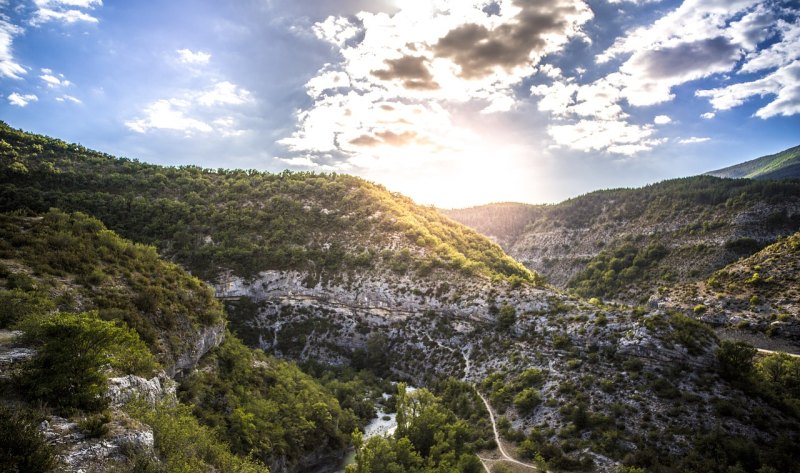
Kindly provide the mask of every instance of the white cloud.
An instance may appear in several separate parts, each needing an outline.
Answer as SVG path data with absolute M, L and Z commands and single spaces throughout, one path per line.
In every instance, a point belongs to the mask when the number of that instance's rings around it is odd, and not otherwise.
M 701 116 L 704 119 L 711 119 L 715 118 L 716 114 L 713 112 L 708 112 L 701 114 Z
M 313 30 L 318 38 L 331 44 L 341 55 L 341 62 L 324 66 L 305 86 L 313 105 L 297 112 L 297 130 L 280 142 L 291 152 L 322 165 L 378 165 L 374 161 L 391 162 L 394 167 L 409 165 L 408 155 L 432 156 L 452 152 L 482 139 L 467 126 L 455 124 L 452 107 L 461 107 L 485 114 L 500 113 L 516 108 L 520 101 L 513 88 L 535 73 L 542 56 L 560 51 L 571 39 L 587 39 L 581 28 L 594 14 L 583 0 L 555 0 L 546 4 L 521 0 L 501 0 L 496 14 L 489 15 L 484 11 L 486 0 L 430 0 L 423 2 L 401 2 L 394 13 L 359 13 L 353 17 L 332 16 L 314 26 Z M 546 66 L 540 71 L 552 77 L 560 74 L 559 69 Z M 405 157 L 393 160 L 394 153 Z
M 86 22 L 89 23 L 98 23 L 99 19 L 87 12 L 103 5 L 102 0 L 33 0 L 37 8 L 30 23 L 35 26 L 52 21 L 58 21 L 66 23 Z
M 38 101 L 38 97 L 33 94 L 26 94 L 24 95 L 14 92 L 7 97 L 10 104 L 14 106 L 23 107 L 27 106 L 31 102 Z
M 49 88 L 64 87 L 70 86 L 71 82 L 65 78 L 63 74 L 55 74 L 52 70 L 47 68 L 41 69 L 42 75 L 39 77 L 46 83 Z
M 690 144 L 701 143 L 706 142 L 711 140 L 711 138 L 707 137 L 689 137 L 691 138 L 682 139 L 677 142 L 680 144 Z
M 788 116 L 800 113 L 800 60 L 797 60 L 759 79 L 748 82 L 738 83 L 716 89 L 696 91 L 696 95 L 700 97 L 708 97 L 713 107 L 717 110 L 727 110 L 741 105 L 751 97 L 757 97 L 775 96 L 770 102 L 756 111 L 755 116 L 764 119 L 780 115 Z
M 194 52 L 188 49 L 177 49 L 178 56 L 178 60 L 182 63 L 186 64 L 199 65 L 203 65 L 208 64 L 211 58 L 211 55 L 212 54 L 200 51 Z
M 237 128 L 237 120 L 232 114 L 233 108 L 252 102 L 251 92 L 227 81 L 222 81 L 215 84 L 206 90 L 185 92 L 180 97 L 157 100 L 144 108 L 142 118 L 126 121 L 125 125 L 130 129 L 139 133 L 146 133 L 153 129 L 157 129 L 182 132 L 189 136 L 195 133 L 209 133 L 214 132 L 224 137 L 232 137 L 241 135 L 244 131 Z
M 584 120 L 573 124 L 561 125 L 552 125 L 548 127 L 548 132 L 558 145 L 582 151 L 591 151 L 602 150 L 617 154 L 631 155 L 651 149 L 665 140 L 652 138 L 654 131 L 653 125 L 634 125 L 621 120 Z
M 671 123 L 673 121 L 672 120 L 669 116 L 665 115 L 659 115 L 654 118 L 653 122 L 658 125 L 662 125 Z
M 132 130 L 141 133 L 145 133 L 151 129 L 162 129 L 180 131 L 190 134 L 195 131 L 204 132 L 208 132 L 212 131 L 212 127 L 208 124 L 204 122 L 186 115 L 187 110 L 191 104 L 186 101 L 178 99 L 170 99 L 168 100 L 158 100 L 145 108 L 145 118 L 126 122 L 126 126 Z
M 223 81 L 217 83 L 210 89 L 194 94 L 197 103 L 204 106 L 229 105 L 238 105 L 246 103 L 251 100 L 251 93 L 247 90 L 227 81 Z
M 27 73 L 26 69 L 19 64 L 13 56 L 12 47 L 14 36 L 20 34 L 23 30 L 0 17 L 0 76 L 15 79 L 21 79 L 21 76 Z
M 69 102 L 77 104 L 82 104 L 81 100 L 73 96 L 66 94 L 56 98 L 56 101 L 61 102 Z
M 709 97 L 715 110 L 728 109 L 739 105 L 752 96 L 775 96 L 773 100 L 755 113 L 760 118 L 800 113 L 800 71 L 795 66 L 800 58 L 800 24 L 797 10 L 774 8 L 760 0 L 685 0 L 682 4 L 651 24 L 635 28 L 616 40 L 612 46 L 595 58 L 598 63 L 605 64 L 618 61 L 618 69 L 589 84 L 579 84 L 575 78 L 555 77 L 551 85 L 538 85 L 531 89 L 532 96 L 539 97 L 539 109 L 566 120 L 566 124 L 548 128 L 556 143 L 576 149 L 602 149 L 626 153 L 636 152 L 636 147 L 620 147 L 610 134 L 619 133 L 622 141 L 633 135 L 653 132 L 633 124 L 624 106 L 641 107 L 667 102 L 674 99 L 673 87 L 716 75 L 724 80 L 732 73 L 749 73 L 774 68 L 778 69 L 765 76 L 748 82 L 697 92 L 698 96 Z M 654 119 L 655 124 L 669 124 L 669 118 L 665 116 Z M 646 149 L 662 141 L 654 139 L 640 148 Z M 707 119 L 716 116 L 709 112 L 702 116 Z M 592 137 L 591 133 L 601 133 L 606 136 Z M 779 9 L 784 19 L 775 18 Z M 759 49 L 767 41 L 770 46 Z M 578 138 L 571 143 L 569 136 Z

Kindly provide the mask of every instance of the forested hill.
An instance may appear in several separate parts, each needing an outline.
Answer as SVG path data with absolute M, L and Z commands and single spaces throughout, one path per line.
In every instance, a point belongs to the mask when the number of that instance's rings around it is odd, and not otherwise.
M 778 153 L 761 157 L 756 159 L 721 169 L 706 173 L 712 176 L 728 178 L 776 179 L 800 178 L 800 145 Z
M 472 228 L 494 240 L 504 248 L 509 248 L 523 233 L 527 225 L 543 216 L 547 210 L 547 206 L 508 202 L 476 206 L 462 209 L 443 209 L 442 213 Z
M 472 230 L 445 217 L 433 209 L 414 204 L 410 199 L 358 178 L 345 175 L 283 172 L 279 174 L 238 170 L 210 170 L 193 166 L 163 167 L 111 156 L 48 137 L 17 131 L 2 123 L 0 127 L 0 211 L 27 209 L 37 213 L 53 207 L 89 213 L 119 233 L 135 241 L 157 245 L 161 253 L 177 261 L 205 280 L 214 280 L 223 269 L 244 277 L 251 277 L 263 270 L 306 270 L 319 276 L 331 272 L 381 267 L 424 274 L 438 268 L 488 276 L 532 281 L 537 277 L 503 252 L 501 248 Z
M 506 205 L 499 210 L 517 218 L 511 226 L 502 221 L 494 227 L 495 205 L 447 214 L 490 235 L 497 235 L 509 254 L 557 286 L 574 288 L 582 296 L 611 298 L 634 302 L 644 301 L 660 287 L 687 280 L 699 280 L 740 257 L 749 255 L 780 237 L 791 234 L 800 229 L 800 181 L 759 181 L 747 179 L 722 179 L 709 176 L 698 176 L 667 181 L 636 189 L 602 190 L 571 199 L 557 205 L 536 207 Z

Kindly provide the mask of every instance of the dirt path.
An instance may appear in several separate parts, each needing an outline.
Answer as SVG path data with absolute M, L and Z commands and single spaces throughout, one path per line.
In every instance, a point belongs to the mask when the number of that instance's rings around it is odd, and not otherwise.
M 800 354 L 796 354 L 787 352 L 779 351 L 775 351 L 763 349 L 758 348 L 757 351 L 762 354 L 785 354 L 791 357 L 798 358 L 800 358 Z
M 499 433 L 497 429 L 495 417 L 490 405 L 484 396 L 480 392 L 476 390 L 477 393 L 482 400 L 489 414 L 494 434 L 498 449 L 504 460 L 530 469 L 538 471 L 538 467 L 534 465 L 522 462 L 513 458 L 507 454 L 503 446 Z M 483 459 L 481 459 L 481 460 L 483 464 Z M 485 462 L 484 467 L 486 468 Z

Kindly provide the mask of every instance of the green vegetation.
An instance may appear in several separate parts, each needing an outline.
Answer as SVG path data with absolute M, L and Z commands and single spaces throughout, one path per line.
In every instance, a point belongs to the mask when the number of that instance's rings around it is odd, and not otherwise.
M 182 401 L 193 406 L 194 415 L 228 441 L 236 454 L 251 455 L 265 462 L 283 456 L 293 463 L 305 454 L 312 451 L 325 453 L 343 448 L 349 439 L 349 435 L 358 425 L 358 419 L 351 409 L 342 409 L 336 399 L 309 376 L 300 371 L 295 365 L 266 356 L 263 352 L 245 347 L 235 338 L 229 335 L 223 343 L 204 358 L 202 365 L 181 383 L 179 396 Z
M 39 472 L 46 472 L 55 471 L 56 465 L 53 448 L 48 445 L 43 436 L 39 431 L 34 416 L 26 409 L 15 408 L 12 410 L 0 404 L 0 471 L 12 473 Z
M 707 173 L 709 175 L 727 178 L 777 179 L 795 178 L 800 177 L 800 145 L 775 154 L 766 156 L 725 168 Z
M 537 368 L 528 368 L 519 373 L 514 373 L 503 371 L 497 371 L 486 377 L 480 384 L 481 388 L 489 393 L 489 397 L 493 407 L 500 413 L 505 412 L 512 403 L 524 415 L 530 414 L 540 403 L 541 399 L 538 389 L 542 387 L 547 378 L 547 372 Z
M 164 471 L 168 473 L 191 473 L 203 471 L 218 471 L 222 473 L 268 473 L 268 469 L 258 462 L 232 454 L 228 446 L 216 435 L 212 429 L 199 423 L 197 419 L 193 417 L 189 408 L 180 404 L 160 403 L 154 407 L 141 403 L 132 403 L 127 409 L 133 417 L 145 423 L 153 428 L 155 449 L 161 463 L 157 465 L 145 455 L 134 455 L 132 459 L 131 471 Z
M 306 269 L 318 278 L 337 271 L 386 267 L 402 273 L 412 271 L 424 275 L 437 268 L 501 278 L 515 277 L 537 283 L 537 276 L 503 253 L 500 247 L 469 229 L 439 214 L 435 209 L 414 204 L 411 200 L 355 177 L 334 174 L 290 173 L 271 174 L 254 171 L 209 170 L 193 166 L 163 167 L 111 156 L 49 138 L 17 131 L 0 122 L 0 188 L 0 211 L 26 209 L 39 213 L 53 207 L 92 214 L 114 230 L 135 241 L 158 245 L 160 250 L 208 281 L 216 278 L 224 268 L 246 278 L 268 269 Z M 397 238 L 405 242 L 399 251 L 385 250 Z M 24 164 L 27 173 L 14 172 L 15 163 Z
M 630 284 L 642 277 L 643 273 L 666 255 L 668 251 L 663 245 L 656 243 L 650 243 L 646 248 L 638 248 L 632 244 L 628 243 L 613 251 L 607 250 L 602 251 L 589 262 L 568 284 L 579 295 L 583 297 L 611 297 Z
M 107 400 L 104 396 L 109 367 L 117 373 L 151 376 L 157 365 L 155 359 L 135 332 L 126 326 L 99 319 L 97 313 L 85 313 L 77 314 L 57 313 L 46 317 L 27 319 L 21 326 L 29 343 L 36 347 L 38 353 L 20 375 L 20 380 L 31 398 L 41 400 L 63 409 L 73 408 L 95 411 L 106 407 Z
M 347 466 L 346 473 L 412 473 L 445 472 L 478 473 L 482 471 L 482 466 L 475 454 L 476 444 L 481 444 L 482 432 L 456 416 L 441 400 L 425 389 L 418 389 L 407 393 L 405 384 L 399 383 L 397 394 L 397 429 L 392 437 L 375 436 L 366 441 L 358 431 L 353 434 L 353 442 L 356 448 L 356 464 Z M 451 389 L 455 388 L 455 384 L 451 384 Z M 461 389 L 472 389 L 467 386 Z
M 0 257 L 4 262 L 0 270 L 0 280 L 8 290 L 0 290 L 0 300 L 7 309 L 0 317 L 0 328 L 6 328 L 29 317 L 39 316 L 56 309 L 66 312 L 96 310 L 102 320 L 123 322 L 134 329 L 165 366 L 170 366 L 192 341 L 185 338 L 185 332 L 196 332 L 200 327 L 222 323 L 222 309 L 208 286 L 173 264 L 162 261 L 154 248 L 126 241 L 104 227 L 98 220 L 80 213 L 67 214 L 54 209 L 40 216 L 26 217 L 14 214 L 0 214 Z

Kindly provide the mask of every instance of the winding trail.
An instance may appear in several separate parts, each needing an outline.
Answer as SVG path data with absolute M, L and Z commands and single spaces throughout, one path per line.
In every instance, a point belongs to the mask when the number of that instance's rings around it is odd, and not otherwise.
M 783 354 L 796 358 L 800 358 L 800 354 L 796 354 L 788 352 L 780 351 L 775 351 L 763 349 L 758 348 L 757 351 L 762 354 Z
M 536 471 L 540 471 L 537 466 L 519 461 L 508 455 L 503 446 L 496 424 L 495 417 L 490 405 L 485 397 L 476 389 L 476 392 L 483 402 L 489 414 L 495 438 L 499 452 L 505 461 L 513 463 Z M 483 459 L 481 459 L 481 460 L 483 464 Z M 486 467 L 485 463 L 483 467 Z

